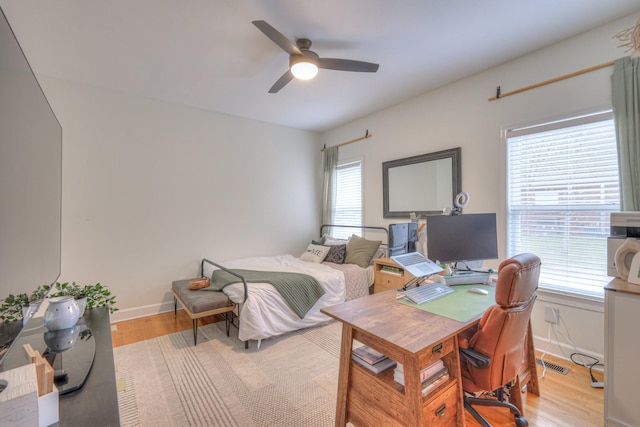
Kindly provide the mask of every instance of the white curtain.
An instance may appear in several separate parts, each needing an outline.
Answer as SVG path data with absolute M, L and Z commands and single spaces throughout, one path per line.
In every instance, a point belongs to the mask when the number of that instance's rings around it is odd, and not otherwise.
M 640 58 L 623 57 L 615 61 L 612 82 L 612 98 L 618 149 L 618 157 L 620 178 L 621 210 L 626 211 L 640 211 Z
M 323 170 L 324 174 L 323 189 L 323 201 L 322 224 L 332 224 L 332 219 L 336 196 L 336 181 L 338 157 L 338 149 L 337 145 L 332 147 L 326 147 L 323 152 Z

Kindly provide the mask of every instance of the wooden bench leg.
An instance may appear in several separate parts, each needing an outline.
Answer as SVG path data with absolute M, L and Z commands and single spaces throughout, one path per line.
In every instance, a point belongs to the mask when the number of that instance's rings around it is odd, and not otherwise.
M 177 297 L 174 296 L 174 316 L 177 316 Z

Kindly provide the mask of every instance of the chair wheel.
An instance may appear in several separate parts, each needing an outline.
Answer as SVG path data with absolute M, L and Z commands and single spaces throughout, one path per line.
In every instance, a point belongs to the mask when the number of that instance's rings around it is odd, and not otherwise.
M 515 418 L 514 416 L 515 423 L 517 427 L 525 427 L 529 425 L 527 420 L 525 417 L 521 416 L 516 416 Z

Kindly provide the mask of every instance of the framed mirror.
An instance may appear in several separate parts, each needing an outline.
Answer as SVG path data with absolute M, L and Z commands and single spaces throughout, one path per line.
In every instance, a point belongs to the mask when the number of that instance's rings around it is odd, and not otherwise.
M 384 162 L 382 166 L 383 170 L 383 218 L 409 218 L 411 211 L 419 215 L 429 215 L 441 213 L 444 208 L 452 206 L 456 195 L 461 191 L 461 147 L 452 149 Z

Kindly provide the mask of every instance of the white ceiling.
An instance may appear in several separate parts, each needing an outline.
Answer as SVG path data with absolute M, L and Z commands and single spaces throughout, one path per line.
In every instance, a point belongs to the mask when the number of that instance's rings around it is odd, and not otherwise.
M 640 10 L 639 0 L 246 0 L 0 0 L 2 6 L 36 74 L 297 128 L 324 131 L 461 78 L 492 67 L 537 49 Z M 312 82 L 293 81 L 276 94 L 267 94 L 268 89 L 287 69 L 289 56 L 250 23 L 254 20 L 264 20 L 291 39 L 306 37 L 313 41 L 312 49 L 322 57 L 346 58 L 380 63 L 378 73 L 357 73 L 322 70 Z

